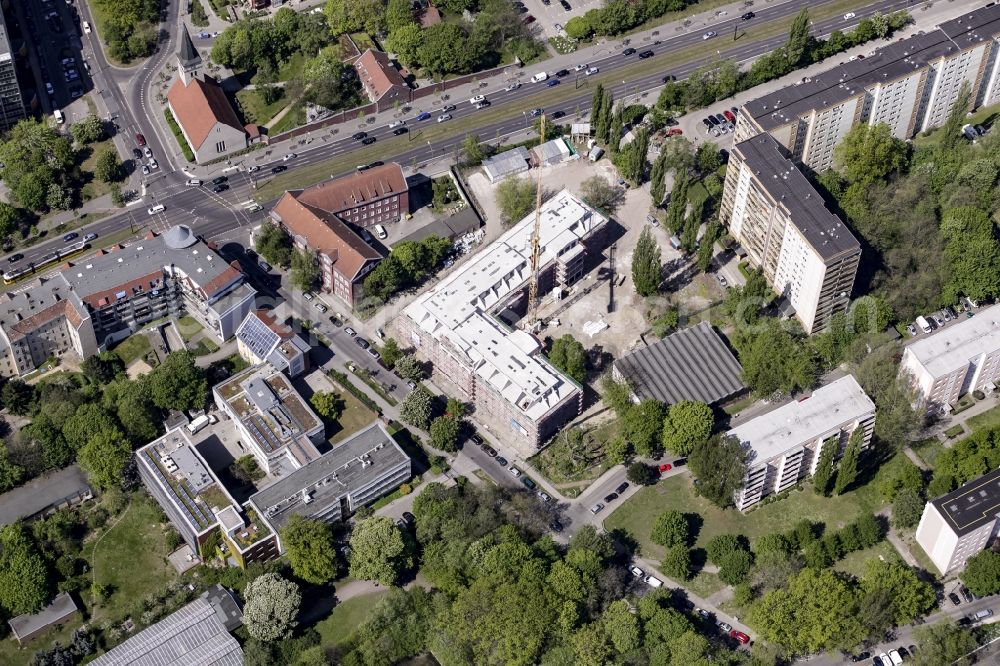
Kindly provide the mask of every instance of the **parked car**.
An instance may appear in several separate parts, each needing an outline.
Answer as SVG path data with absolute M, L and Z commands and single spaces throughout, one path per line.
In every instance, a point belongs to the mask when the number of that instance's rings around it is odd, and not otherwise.
M 498 454 L 496 450 L 487 444 L 482 445 L 482 449 L 488 456 L 493 457 L 497 457 Z
M 633 566 L 629 568 L 631 573 L 635 578 L 644 578 L 645 574 L 643 570 L 637 566 Z
M 363 349 L 369 349 L 370 344 L 367 340 L 360 336 L 353 338 L 356 344 Z
M 553 531 L 557 533 L 562 532 L 563 528 L 562 523 L 557 520 L 553 520 L 549 525 L 549 528 Z
M 732 631 L 732 626 L 727 623 L 721 620 L 717 620 L 716 623 L 717 627 L 725 633 L 729 634 L 728 633 Z
M 572 10 L 572 6 L 570 4 L 567 0 L 560 0 L 560 4 L 566 11 L 570 11 Z
M 864 652 L 851 656 L 851 662 L 856 663 L 867 660 L 871 658 L 871 654 L 865 650 Z
M 339 327 L 343 326 L 343 322 L 335 315 L 331 315 L 328 319 L 331 324 L 335 327 L 339 328 Z
M 323 303 L 317 302 L 313 305 L 321 314 L 325 314 L 328 310 L 329 308 L 325 305 Z
M 750 637 L 746 634 L 732 628 L 729 632 L 729 636 L 734 639 L 738 641 L 741 645 L 746 645 L 750 643 Z
M 592 514 L 596 515 L 605 508 L 605 504 L 599 502 L 592 506 L 590 510 Z
M 499 456 L 496 456 L 496 462 L 502 466 L 505 467 L 509 464 L 508 463 L 507 459 L 502 456 L 497 455 Z
M 536 482 L 528 476 L 521 476 L 520 479 L 523 485 L 530 490 L 536 490 Z
M 960 592 L 963 597 L 965 601 L 970 603 L 975 600 L 968 588 L 964 586 L 964 585 L 960 587 Z
M 727 110 L 726 110 L 724 111 L 723 112 L 723 116 L 731 123 L 735 123 L 736 121 L 736 117 L 731 111 Z
M 962 601 L 960 597 L 954 592 L 948 594 L 949 599 L 955 606 L 961 605 Z
M 618 485 L 615 491 L 615 492 L 619 494 L 620 495 L 625 492 L 628 488 L 629 487 L 629 483 L 628 482 L 624 482 Z
M 355 337 L 357 334 L 355 330 L 351 327 L 349 326 L 344 329 L 344 330 L 346 334 L 350 337 Z
M 517 468 L 515 466 L 511 466 L 508 471 L 515 477 L 520 477 L 521 475 L 521 471 Z
M 538 491 L 537 496 L 544 502 L 550 502 L 552 498 L 546 492 L 542 491 Z

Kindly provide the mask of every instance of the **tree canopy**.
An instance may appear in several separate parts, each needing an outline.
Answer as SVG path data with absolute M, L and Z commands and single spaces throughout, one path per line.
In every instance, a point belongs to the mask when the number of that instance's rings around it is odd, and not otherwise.
M 390 518 L 383 516 L 375 516 L 361 521 L 355 527 L 350 542 L 352 553 L 350 564 L 350 575 L 358 579 L 374 580 L 386 585 L 394 585 L 402 572 L 413 565 L 411 550 L 402 533 Z
M 281 538 L 290 561 L 293 573 L 301 579 L 314 584 L 323 584 L 334 580 L 337 575 L 337 558 L 330 525 L 324 521 L 310 519 L 297 515 L 292 515 L 281 531 Z
M 565 334 L 553 342 L 552 348 L 548 356 L 553 365 L 563 371 L 578 383 L 583 384 L 586 379 L 586 351 L 581 343 L 570 334 Z
M 692 472 L 699 481 L 697 492 L 721 508 L 733 504 L 733 493 L 742 486 L 746 470 L 747 452 L 736 437 L 721 435 L 710 438 L 707 442 L 695 446 L 689 455 L 688 462 Z
M 679 455 L 688 455 L 698 445 L 707 442 L 712 433 L 715 421 L 711 407 L 703 403 L 694 401 L 684 400 L 669 406 L 664 422 L 662 436 L 664 448 Z
M 647 225 L 643 229 L 634 249 L 632 259 L 632 279 L 637 293 L 641 296 L 650 296 L 658 292 L 662 281 L 662 269 L 660 249 L 651 232 L 651 228 Z
M 513 224 L 519 221 L 534 209 L 536 201 L 537 182 L 530 178 L 520 178 L 513 176 L 503 180 L 496 188 L 496 204 L 501 215 L 502 221 L 506 224 Z
M 297 623 L 297 618 L 301 602 L 301 592 L 295 583 L 285 579 L 276 573 L 264 573 L 248 583 L 244 592 L 245 603 L 243 621 L 248 634 L 252 637 L 265 642 L 274 641 L 288 636 Z

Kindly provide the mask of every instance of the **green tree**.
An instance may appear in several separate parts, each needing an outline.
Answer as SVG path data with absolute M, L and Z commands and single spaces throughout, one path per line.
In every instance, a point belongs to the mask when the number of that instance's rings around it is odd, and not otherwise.
M 592 96 L 590 117 L 590 121 L 592 128 L 596 133 L 601 124 L 601 115 L 603 111 L 603 107 L 605 92 L 602 84 L 597 84 Z M 570 24 L 567 21 L 567 26 Z
M 770 320 L 764 329 L 746 340 L 739 347 L 744 381 L 757 397 L 766 398 L 778 395 L 787 395 L 799 390 L 807 389 L 815 383 L 817 369 L 810 351 L 801 340 L 790 333 L 776 321 Z
M 704 403 L 694 401 L 684 400 L 670 406 L 664 419 L 662 439 L 664 448 L 679 455 L 687 455 L 697 446 L 706 442 L 711 436 L 715 421 L 712 409 Z
M 915 666 L 937 666 L 956 663 L 965 666 L 965 662 L 959 660 L 977 648 L 977 640 L 972 633 L 962 629 L 950 619 L 933 624 L 917 627 L 913 633 L 913 639 L 920 649 L 911 655 L 911 663 Z
M 316 251 L 306 250 L 297 250 L 292 253 L 292 261 L 291 282 L 296 289 L 305 292 L 313 289 L 320 284 L 321 274 L 319 259 Z
M 789 34 L 789 38 L 785 48 L 785 53 L 789 62 L 793 67 L 799 65 L 807 53 L 807 49 L 810 39 L 810 17 L 807 9 L 803 8 L 796 16 L 793 21 Z
M 652 324 L 652 331 L 655 336 L 659 338 L 663 338 L 671 334 L 676 331 L 679 325 L 680 318 L 679 311 L 675 308 L 670 308 L 654 320 Z
M 583 384 L 586 379 L 586 351 L 581 343 L 570 334 L 566 334 L 554 341 L 548 357 L 551 363 L 557 368 L 563 371 L 578 383 Z
M 581 183 L 580 192 L 584 201 L 589 205 L 608 214 L 613 215 L 624 199 L 622 192 L 605 178 L 601 176 L 592 176 Z
M 394 338 L 388 336 L 384 341 L 380 349 L 380 353 L 383 363 L 390 369 L 394 368 L 398 360 L 403 357 L 403 352 Z
M 63 191 L 69 179 L 69 171 L 73 168 L 75 157 L 70 141 L 45 122 L 28 118 L 19 122 L 6 133 L 5 139 L 0 145 L 0 161 L 4 166 L 0 172 L 0 176 L 9 190 L 12 204 L 35 211 L 47 210 L 50 189 L 54 186 Z M 54 203 L 61 203 L 65 197 L 53 197 Z
M 33 386 L 19 379 L 11 379 L 6 382 L 0 390 L 0 397 L 5 408 L 14 415 L 23 416 L 27 415 L 32 409 L 35 399 L 35 391 Z
M 984 597 L 1000 592 L 1000 555 L 994 551 L 987 549 L 968 559 L 964 570 L 961 575 L 961 580 L 972 593 L 978 596 Z
M 641 296 L 647 297 L 657 293 L 662 280 L 662 270 L 660 249 L 656 241 L 653 237 L 649 226 L 647 225 L 642 230 L 633 252 L 632 263 L 632 278 L 637 293 Z
M 688 198 L 687 193 L 689 185 L 689 179 L 686 173 L 681 173 L 676 176 L 671 192 L 670 202 L 668 205 L 666 215 L 666 225 L 669 230 L 674 233 L 678 233 L 682 230 L 688 203 Z
M 668 510 L 659 514 L 654 522 L 650 538 L 653 542 L 668 548 L 679 545 L 687 547 L 690 536 L 687 519 L 679 512 L 675 510 Z
M 149 375 L 147 384 L 153 403 L 160 408 L 181 410 L 196 409 L 203 406 L 208 392 L 208 386 L 204 370 L 196 366 L 194 356 L 186 351 L 170 353 L 164 362 Z
M 260 227 L 255 239 L 255 246 L 258 253 L 272 265 L 286 267 L 291 264 L 293 253 L 291 239 L 285 231 L 276 225 L 264 222 Z
M 925 504 L 924 498 L 917 492 L 911 489 L 905 489 L 898 493 L 892 504 L 892 522 L 895 527 L 908 529 L 916 527 L 919 522 L 922 515 Z
M 600 617 L 605 630 L 617 654 L 626 654 L 640 647 L 641 633 L 638 618 L 632 614 L 630 603 L 623 599 L 612 602 Z
M 807 568 L 790 579 L 787 588 L 769 592 L 751 608 L 749 621 L 758 630 L 760 637 L 798 653 L 809 653 L 838 648 L 850 649 L 860 642 L 868 632 L 859 619 L 858 596 L 848 582 L 832 571 Z
M 842 169 L 844 174 L 852 182 L 865 185 L 886 179 L 890 174 L 904 170 L 907 165 L 907 146 L 905 142 L 892 136 L 891 131 L 888 125 L 880 123 L 872 126 L 864 124 L 857 125 L 847 133 L 834 151 L 835 161 Z
M 85 403 L 77 408 L 75 413 L 64 422 L 62 432 L 66 440 L 75 450 L 79 450 L 95 435 L 102 431 L 108 431 L 116 429 L 118 424 L 115 418 L 99 404 L 91 403 Z
M 430 438 L 432 446 L 441 450 L 449 452 L 453 452 L 457 450 L 457 444 L 459 435 L 460 425 L 458 420 L 447 416 L 441 416 L 434 419 L 430 426 Z
M 394 367 L 397 373 L 404 378 L 416 382 L 422 380 L 425 374 L 423 368 L 413 355 L 407 355 L 399 358 L 396 362 Z
M 624 418 L 624 434 L 638 455 L 649 456 L 657 449 L 660 443 L 665 409 L 662 403 L 655 400 L 647 399 L 630 407 Z
M 569 37 L 573 39 L 585 39 L 591 36 L 594 32 L 594 27 L 588 19 L 586 15 L 571 18 L 564 26 L 564 30 Z
M 605 91 L 600 117 L 600 124 L 596 129 L 596 136 L 598 141 L 607 146 L 610 139 L 611 125 L 613 113 L 614 100 L 610 91 Z
M 629 481 L 637 485 L 650 485 L 656 482 L 656 473 L 652 466 L 638 461 L 629 465 L 627 471 L 627 477 Z
M 403 27 L 415 24 L 411 2 L 408 0 L 388 0 L 385 12 L 385 23 L 389 34 Z
M 78 461 L 80 465 L 97 485 L 104 489 L 108 489 L 120 485 L 124 477 L 124 471 L 132 457 L 132 450 L 126 437 L 116 429 L 107 429 L 94 434 L 80 450 L 78 456 Z
M 0 606 L 10 615 L 37 612 L 49 598 L 50 584 L 45 562 L 27 528 L 24 524 L 16 523 L 3 527 L 0 532 Z
M 21 226 L 25 218 L 24 211 L 5 202 L 0 202 L 0 240 L 7 237 Z
M 295 576 L 307 582 L 315 584 L 325 584 L 337 578 L 337 559 L 332 530 L 329 524 L 324 521 L 311 519 L 298 515 L 292 515 L 281 531 L 281 538 Z
M 122 359 L 117 354 L 110 352 L 104 352 L 87 357 L 81 365 L 81 371 L 89 378 L 96 381 L 101 384 L 107 384 L 114 380 L 118 375 L 125 372 L 125 365 Z
M 825 442 L 813 477 L 813 484 L 816 492 L 824 496 L 828 494 L 833 477 L 834 471 L 834 459 L 838 446 L 838 442 Z
M 83 119 L 70 127 L 70 132 L 77 143 L 82 144 L 88 144 L 100 141 L 105 138 L 105 128 L 102 120 L 94 114 L 90 114 Z
M 630 183 L 633 188 L 641 185 L 645 176 L 647 164 L 646 157 L 648 152 L 649 142 L 648 130 L 642 128 L 635 133 L 632 141 L 617 152 L 613 157 L 613 162 L 618 169 L 622 177 Z
M 939 145 L 939 151 L 952 151 L 963 138 L 962 128 L 966 121 L 966 116 L 969 110 L 971 95 L 971 88 L 968 81 L 963 81 L 954 102 L 951 107 L 946 121 L 939 131 L 941 139 Z
M 124 176 L 123 166 L 116 153 L 113 149 L 105 148 L 98 152 L 95 159 L 94 172 L 94 176 L 99 180 L 106 183 L 113 183 L 121 181 Z
M 245 601 L 243 622 L 248 634 L 259 641 L 272 642 L 289 636 L 296 624 L 301 601 L 301 592 L 295 583 L 287 580 L 277 573 L 264 573 L 248 583 L 243 594 Z
M 976 300 L 985 300 L 1000 295 L 1000 244 L 997 240 L 994 221 L 987 213 L 972 207 L 961 207 L 945 211 L 941 225 L 941 234 L 945 242 L 944 255 L 949 267 L 949 278 L 945 287 L 944 298 L 949 302 L 955 302 L 961 294 Z
M 479 165 L 487 155 L 481 144 L 479 136 L 474 134 L 467 134 L 463 140 L 461 146 L 461 150 L 464 156 L 464 162 L 469 165 Z
M 413 23 L 395 29 L 390 34 L 385 43 L 386 48 L 396 54 L 399 61 L 409 66 L 419 65 L 419 59 L 422 46 L 424 42 L 424 31 L 419 24 Z
M 345 403 L 340 394 L 334 391 L 325 392 L 323 391 L 316 391 L 310 398 L 310 403 L 320 416 L 331 421 L 338 419 L 345 407 Z
M 687 581 L 691 576 L 691 554 L 686 545 L 675 545 L 667 548 L 661 564 L 661 568 L 664 574 L 674 580 Z
M 753 561 L 753 555 L 747 548 L 743 537 L 730 534 L 722 534 L 712 539 L 706 546 L 706 550 L 709 560 L 718 566 L 720 579 L 731 585 L 743 583 L 749 574 Z
M 623 132 L 623 105 L 620 103 L 615 106 L 611 116 L 607 146 L 609 152 L 613 155 L 619 151 Z
M 667 160 L 666 153 L 661 152 L 653 162 L 650 177 L 650 189 L 653 206 L 659 208 L 665 195 L 665 178 L 667 169 L 666 160 Z
M 737 437 L 724 435 L 714 437 L 701 445 L 695 446 L 688 458 L 688 463 L 692 472 L 699 481 L 697 492 L 718 506 L 724 508 L 732 504 L 735 491 L 741 487 L 746 470 L 747 452 Z
M 508 177 L 499 184 L 496 189 L 496 205 L 501 214 L 501 218 L 504 224 L 512 224 L 519 221 L 535 208 L 537 184 L 534 180 L 526 178 Z
M 390 518 L 383 516 L 375 516 L 361 521 L 356 524 L 350 540 L 351 551 L 350 574 L 354 578 L 377 581 L 385 585 L 394 585 L 402 572 L 413 564 L 409 546 L 405 542 L 403 535 Z
M 901 456 L 890 465 L 883 466 L 877 477 L 879 491 L 887 501 L 893 501 L 899 493 L 906 489 L 919 493 L 923 491 L 925 484 L 922 471 L 906 456 Z
M 852 432 L 838 467 L 834 489 L 835 494 L 840 495 L 850 488 L 858 476 L 861 459 L 861 454 L 865 433 L 863 428 L 855 428 Z
M 866 562 L 864 574 L 861 578 L 861 588 L 863 592 L 870 595 L 877 590 L 884 591 L 892 601 L 891 607 L 894 613 L 894 624 L 900 626 L 908 624 L 917 618 L 925 615 L 932 611 L 936 605 L 936 595 L 933 587 L 927 582 L 921 579 L 914 569 L 898 561 L 882 561 L 875 558 Z
M 427 429 L 430 423 L 433 397 L 428 390 L 419 384 L 406 398 L 403 402 L 400 408 L 400 418 L 406 423 L 421 429 Z
M 20 466 L 11 461 L 8 449 L 6 443 L 0 443 L 0 492 L 5 492 L 16 486 L 24 476 L 24 469 Z
M 423 41 L 418 49 L 418 60 L 430 73 L 440 76 L 451 73 L 459 74 L 471 71 L 479 54 L 478 50 L 469 39 L 462 27 L 456 24 L 443 22 L 423 29 Z
M 716 172 L 722 165 L 722 158 L 718 146 L 714 143 L 709 141 L 699 145 L 696 152 L 696 160 L 700 174 L 707 175 Z

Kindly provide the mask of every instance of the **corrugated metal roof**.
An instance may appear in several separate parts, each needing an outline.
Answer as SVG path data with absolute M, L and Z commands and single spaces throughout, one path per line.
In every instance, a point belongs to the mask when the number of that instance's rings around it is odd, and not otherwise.
M 717 332 L 707 322 L 701 322 L 695 326 L 679 331 L 650 346 L 634 351 L 616 362 L 617 370 L 630 381 L 637 395 L 642 399 L 656 399 L 669 405 L 685 400 L 692 400 L 712 404 L 731 396 L 745 388 L 741 378 L 743 368 Z

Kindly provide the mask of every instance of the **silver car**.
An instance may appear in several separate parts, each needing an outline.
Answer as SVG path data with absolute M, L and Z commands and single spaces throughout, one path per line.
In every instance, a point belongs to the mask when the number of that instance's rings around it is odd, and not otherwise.
M 598 502 L 590 509 L 591 513 L 595 515 L 597 514 L 605 508 L 605 504 Z

